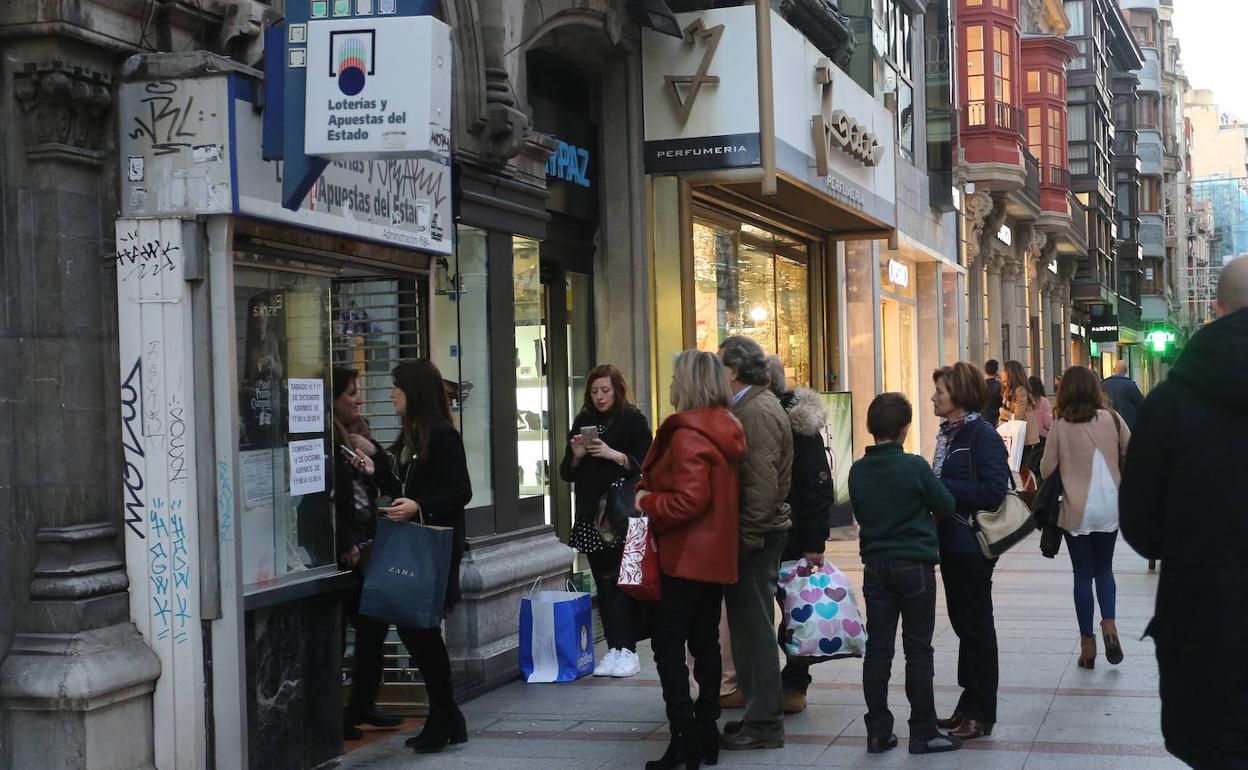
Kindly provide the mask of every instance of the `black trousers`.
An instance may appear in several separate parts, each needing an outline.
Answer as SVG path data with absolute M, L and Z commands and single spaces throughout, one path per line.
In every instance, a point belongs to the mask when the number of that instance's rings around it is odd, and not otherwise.
M 348 595 L 343 604 L 343 637 L 345 650 L 345 631 L 348 622 L 355 629 L 352 664 L 352 686 L 350 702 L 344 718 L 348 722 L 353 723 L 373 708 L 380 688 L 384 664 L 384 644 L 389 628 L 389 623 L 358 613 L 362 581 L 360 577 L 360 584 Z
M 449 656 L 440 627 L 426 629 L 399 628 L 398 633 L 408 652 L 411 663 L 419 669 L 426 688 L 430 710 L 427 724 L 442 724 L 458 711 L 454 701 Z
M 909 734 L 912 739 L 924 740 L 937 734 L 933 689 L 934 663 L 932 643 L 935 621 L 936 584 L 934 564 L 911 560 L 865 562 L 863 591 L 868 619 L 868 638 L 863 671 L 863 688 L 868 711 L 865 720 L 869 736 L 886 737 L 893 732 L 894 718 L 887 704 L 898 621 L 900 617 L 905 658 L 905 689 L 910 705 Z
M 698 722 L 715 722 L 720 716 L 719 694 L 721 664 L 718 632 L 723 591 L 723 585 L 661 575 L 662 598 L 655 611 L 652 648 L 665 702 L 670 729 L 673 734 L 688 732 Z M 694 678 L 699 687 L 699 699 L 695 705 L 690 695 L 689 672 L 686 663 L 686 646 L 694 661 Z
M 635 653 L 643 620 L 644 606 L 633 597 L 617 587 L 617 583 L 623 548 L 608 548 L 586 554 L 598 593 L 600 615 L 608 649 L 626 649 Z
M 958 668 L 958 685 L 964 689 L 956 708 L 965 718 L 992 723 L 996 722 L 998 678 L 998 650 L 992 601 L 992 575 L 996 561 L 986 559 L 980 554 L 942 554 L 941 571 L 944 583 L 948 613 L 952 627 L 959 639 Z

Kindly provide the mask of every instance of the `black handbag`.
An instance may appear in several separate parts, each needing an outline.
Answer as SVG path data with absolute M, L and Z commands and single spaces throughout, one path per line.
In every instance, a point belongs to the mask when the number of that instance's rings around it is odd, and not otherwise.
M 605 542 L 622 541 L 627 531 L 629 518 L 633 515 L 637 484 L 641 478 L 641 473 L 631 473 L 614 481 L 600 498 L 598 515 L 595 522 L 596 528 Z

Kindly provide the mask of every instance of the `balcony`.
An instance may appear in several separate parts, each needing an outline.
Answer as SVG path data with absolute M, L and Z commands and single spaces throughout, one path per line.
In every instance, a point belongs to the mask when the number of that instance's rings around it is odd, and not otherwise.
M 1050 165 L 1046 165 L 1042 184 L 1046 186 L 1060 188 L 1063 190 L 1069 190 L 1071 185 L 1071 177 L 1068 170 L 1058 166 Z
M 1115 158 L 1115 162 L 1129 167 L 1135 165 L 1138 153 L 1137 149 L 1139 134 L 1136 130 L 1120 130 L 1115 134 L 1113 145 L 1113 151 Z
M 976 184 L 987 190 L 1006 192 L 1017 191 L 1027 183 L 1026 169 L 1022 161 L 1024 114 L 1020 108 L 1001 102 L 980 100 L 965 103 L 960 110 L 958 145 L 958 172 L 962 179 Z
M 968 103 L 963 113 L 962 129 L 969 131 L 980 129 L 998 129 L 1012 132 L 1022 137 L 1023 113 L 1021 109 L 1005 103 L 999 102 L 972 101 Z
M 1120 272 L 1120 292 L 1118 296 L 1118 318 L 1120 328 L 1130 329 L 1138 332 L 1142 329 L 1141 320 L 1141 306 L 1130 298 L 1130 292 L 1134 291 L 1138 298 L 1138 272 L 1136 276 L 1135 286 L 1122 291 L 1121 283 L 1124 278 L 1130 281 L 1130 277 Z
M 1024 194 L 1038 209 L 1041 205 L 1040 188 L 1040 170 L 1038 160 L 1028 151 L 1023 151 L 1026 174 L 1023 190 Z

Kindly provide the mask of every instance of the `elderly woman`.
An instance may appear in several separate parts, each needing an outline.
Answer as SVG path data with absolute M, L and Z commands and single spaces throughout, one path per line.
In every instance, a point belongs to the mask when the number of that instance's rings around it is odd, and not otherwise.
M 714 354 L 689 349 L 675 361 L 670 397 L 677 412 L 663 421 L 643 465 L 643 478 L 637 486 L 636 509 L 649 517 L 658 545 L 662 597 L 655 614 L 652 645 L 670 726 L 671 740 L 662 758 L 646 763 L 647 770 L 667 770 L 682 765 L 696 769 L 704 758 L 709 765 L 717 761 L 720 738 L 717 723 L 720 713 L 718 690 L 720 679 L 719 619 L 724 586 L 736 582 L 738 575 L 738 464 L 746 452 L 742 427 L 728 409 L 731 396 L 722 364 Z M 697 704 L 691 700 L 685 647 L 694 659 L 694 675 L 700 689 Z
M 935 415 L 943 420 L 932 468 L 956 501 L 955 515 L 940 517 L 938 524 L 942 576 L 950 621 L 959 640 L 958 683 L 964 689 L 952 717 L 938 720 L 937 725 L 966 741 L 991 734 L 996 718 L 998 678 L 998 652 L 992 601 L 992 574 L 997 560 L 984 558 L 971 527 L 972 516 L 979 510 L 997 509 L 1006 498 L 1009 472 L 1005 444 L 992 425 L 975 410 L 987 402 L 987 389 L 983 375 L 972 363 L 960 362 L 934 372 L 935 393 L 932 400 Z

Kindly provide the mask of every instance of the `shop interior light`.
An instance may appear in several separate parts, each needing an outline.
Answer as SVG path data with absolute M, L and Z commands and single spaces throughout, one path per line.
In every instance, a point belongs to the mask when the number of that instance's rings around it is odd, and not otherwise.
M 675 15 L 663 0 L 631 0 L 629 7 L 630 12 L 635 21 L 641 26 L 650 28 L 660 33 L 678 38 L 683 38 L 683 32 Z
M 765 322 L 769 316 L 768 310 L 763 305 L 756 305 L 751 312 L 751 317 L 755 322 L 760 323 Z

